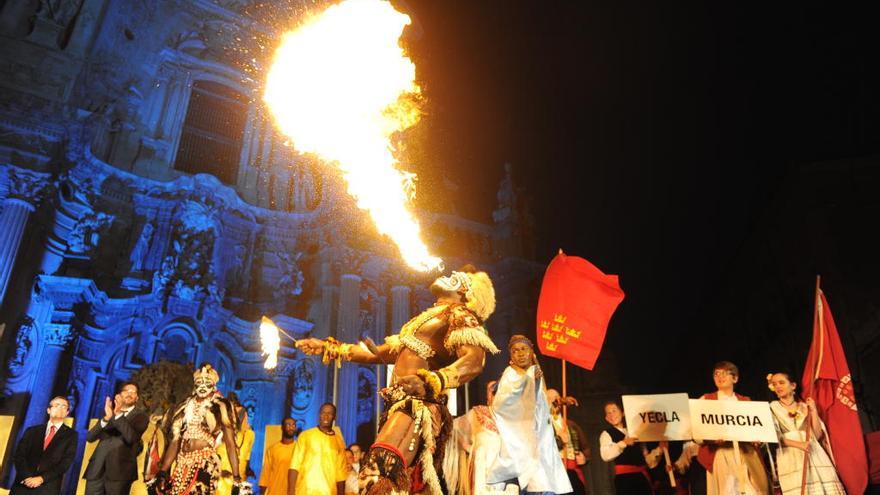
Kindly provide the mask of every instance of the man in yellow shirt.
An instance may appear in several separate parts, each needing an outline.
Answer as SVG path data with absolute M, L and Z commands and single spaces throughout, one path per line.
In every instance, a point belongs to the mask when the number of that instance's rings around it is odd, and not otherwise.
M 262 495 L 287 495 L 288 487 L 288 471 L 296 443 L 294 437 L 297 426 L 295 419 L 288 417 L 281 422 L 282 439 L 267 449 L 259 482 Z
M 319 425 L 303 432 L 298 438 L 288 472 L 288 495 L 344 495 L 344 486 L 347 474 L 344 455 L 345 443 L 340 430 L 332 425 L 336 416 L 336 407 L 331 403 L 324 403 L 319 410 Z

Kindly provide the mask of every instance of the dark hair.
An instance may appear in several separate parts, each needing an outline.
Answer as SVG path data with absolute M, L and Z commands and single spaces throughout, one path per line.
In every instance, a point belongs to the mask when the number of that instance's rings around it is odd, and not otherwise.
M 795 388 L 793 392 L 793 398 L 797 401 L 801 401 L 802 397 L 800 393 L 797 381 L 792 379 L 792 373 L 785 371 L 773 371 L 770 375 L 780 374 L 785 376 L 787 380 L 795 385 Z M 778 396 L 776 395 L 775 390 L 769 390 L 771 400 L 777 400 Z M 768 379 L 768 388 L 769 386 L 769 377 Z
M 333 408 L 334 414 L 335 416 L 337 412 L 337 408 L 336 405 L 331 402 L 325 402 L 319 407 L 319 411 L 325 407 L 326 406 L 330 406 Z
M 68 409 L 70 409 L 70 401 L 67 397 L 58 395 L 59 396 L 56 396 L 52 397 L 47 405 L 47 407 L 51 407 L 51 402 L 57 399 L 61 399 L 64 400 L 67 405 Z
M 603 415 L 606 414 L 606 410 L 607 406 L 612 405 L 616 406 L 621 413 L 622 418 L 621 419 L 622 424 L 626 427 L 626 419 L 624 414 L 623 416 L 623 408 L 617 400 L 613 399 L 611 400 L 607 400 L 602 404 Z
M 137 392 L 139 393 L 140 389 L 138 384 L 133 381 L 129 380 L 120 384 L 118 388 L 118 393 L 122 391 L 125 387 L 129 385 L 133 385 L 135 387 Z
M 297 420 L 295 418 L 288 416 L 283 418 L 281 424 L 283 425 L 285 421 L 289 420 L 293 421 L 295 425 L 297 424 Z
M 739 377 L 739 370 L 737 366 L 733 363 L 729 361 L 719 361 L 714 365 L 713 370 L 724 370 L 730 373 L 732 376 Z
M 472 264 L 469 263 L 464 265 L 458 270 L 457 271 L 465 273 L 477 273 L 478 269 Z
M 613 400 L 606 400 L 602 405 L 603 414 L 608 405 L 615 405 L 622 413 L 623 409 L 620 404 L 617 400 L 611 399 Z

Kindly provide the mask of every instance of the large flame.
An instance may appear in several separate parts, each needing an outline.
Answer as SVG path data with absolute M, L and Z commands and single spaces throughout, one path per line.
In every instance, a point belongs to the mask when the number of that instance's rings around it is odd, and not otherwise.
M 423 271 L 442 268 L 442 260 L 430 254 L 420 237 L 419 226 L 408 205 L 413 196 L 413 175 L 398 169 L 390 144 L 391 135 L 415 124 L 420 116 L 412 97 L 421 91 L 415 82 L 415 66 L 399 46 L 399 39 L 410 18 L 394 9 L 389 2 L 380 0 L 347 0 L 308 20 L 302 27 L 285 35 L 269 73 L 264 97 L 283 133 L 290 137 L 298 151 L 316 153 L 328 161 L 337 163 L 359 207 L 369 212 L 379 232 L 388 235 L 397 245 L 408 266 Z
M 262 316 L 259 328 L 262 354 L 267 356 L 264 366 L 267 369 L 274 369 L 277 365 L 277 355 L 280 348 L 280 330 L 270 318 Z

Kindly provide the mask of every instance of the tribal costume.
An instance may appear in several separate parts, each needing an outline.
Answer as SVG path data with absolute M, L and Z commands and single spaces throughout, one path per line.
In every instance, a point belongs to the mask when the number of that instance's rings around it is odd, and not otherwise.
M 441 494 L 438 472 L 442 472 L 443 451 L 451 431 L 452 419 L 447 407 L 447 389 L 457 387 L 460 381 L 456 368 L 449 365 L 434 372 L 428 371 L 418 373 L 428 384 L 425 396 L 408 395 L 395 383 L 381 392 L 386 408 L 380 423 L 380 429 L 384 427 L 389 416 L 397 412 L 402 412 L 411 418 L 415 426 L 406 444 L 407 451 L 416 453 L 417 462 L 409 467 L 404 460 L 405 455 L 392 445 L 377 441 L 369 451 L 361 477 L 362 485 L 369 485 L 368 494 L 380 494 L 392 491 L 403 492 Z M 405 348 L 430 363 L 440 357 L 447 362 L 454 359 L 458 346 L 472 345 L 494 354 L 499 351 L 480 324 L 478 316 L 464 304 L 440 304 L 428 309 L 404 325 L 399 335 L 388 337 L 386 341 L 393 353 L 400 354 Z M 444 330 L 443 349 L 434 349 L 419 336 Z
M 230 402 L 219 395 L 214 387 L 219 378 L 216 371 L 209 365 L 204 365 L 194 373 L 195 393 L 166 414 L 165 424 L 170 426 L 170 441 L 163 460 L 159 475 L 163 482 L 156 484 L 152 482 L 148 485 L 152 491 L 157 491 L 162 495 L 214 495 L 217 491 L 221 462 L 215 446 L 221 434 L 225 434 L 234 439 L 235 430 L 233 406 Z M 235 443 L 224 438 L 224 443 L 238 456 Z M 173 463 L 170 479 L 166 480 L 168 467 Z M 237 465 L 231 468 L 234 476 L 239 477 Z
M 430 288 L 438 297 L 437 303 L 405 324 L 398 335 L 391 336 L 372 354 L 349 344 L 342 344 L 331 340 L 321 345 L 325 361 L 340 359 L 363 363 L 395 362 L 391 386 L 381 391 L 386 408 L 380 422 L 380 430 L 362 465 L 359 478 L 361 494 L 376 495 L 395 493 L 427 493 L 431 495 L 442 495 L 440 476 L 445 445 L 451 430 L 451 417 L 446 406 L 448 390 L 472 379 L 482 371 L 486 354 L 499 352 L 482 324 L 495 308 L 494 289 L 486 273 L 453 272 L 451 276 L 438 278 Z M 315 349 L 315 342 L 308 342 L 300 348 Z
M 492 485 L 502 484 L 513 479 L 522 491 L 531 493 L 548 492 L 559 494 L 572 492 L 572 488 L 557 449 L 543 377 L 535 360 L 532 342 L 524 335 L 513 335 L 508 346 L 511 351 L 511 364 L 505 370 L 497 384 L 497 390 L 490 405 L 501 440 L 501 447 L 498 455 L 490 466 L 485 480 Z M 517 363 L 514 352 L 519 352 L 525 360 Z

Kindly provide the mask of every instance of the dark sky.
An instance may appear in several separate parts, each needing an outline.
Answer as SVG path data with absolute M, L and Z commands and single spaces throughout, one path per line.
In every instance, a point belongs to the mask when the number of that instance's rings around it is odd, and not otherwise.
M 869 13 L 841 4 L 704 2 L 406 0 L 400 8 L 414 13 L 422 34 L 407 43 L 427 99 L 427 113 L 409 144 L 421 153 L 416 161 L 422 204 L 432 209 L 453 198 L 459 214 L 489 222 L 504 161 L 514 163 L 514 178 L 523 188 L 537 220 L 538 261 L 546 264 L 558 248 L 587 258 L 608 273 L 618 273 L 628 297 L 614 321 L 607 345 L 623 350 L 635 330 L 641 334 L 697 331 L 704 300 L 729 269 L 729 263 L 792 164 L 874 154 L 880 151 L 880 103 L 876 51 L 878 30 L 868 28 Z M 636 356 L 669 339 L 646 337 Z M 443 187 L 443 175 L 460 187 L 454 194 Z M 681 309 L 683 295 L 687 301 L 687 312 Z

